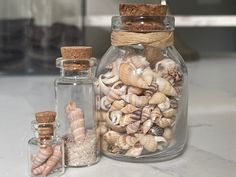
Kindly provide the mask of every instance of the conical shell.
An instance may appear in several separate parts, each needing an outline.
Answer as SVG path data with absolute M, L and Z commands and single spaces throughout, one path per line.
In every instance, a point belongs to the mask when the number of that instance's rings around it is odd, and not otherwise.
M 166 95 L 171 96 L 177 96 L 177 93 L 174 87 L 166 80 L 160 77 L 157 77 L 156 80 L 156 82 L 158 86 L 159 91 Z
M 151 84 L 153 80 L 154 76 L 153 72 L 150 67 L 148 67 L 144 69 L 142 75 L 143 80 L 149 85 L 151 85 Z
M 119 111 L 112 111 L 114 112 L 109 112 L 107 117 L 106 118 L 106 122 L 108 127 L 117 132 L 122 133 L 126 131 L 126 128 L 119 125 L 118 124 L 122 115 L 123 114 Z
M 144 134 L 145 134 L 149 131 L 153 124 L 154 123 L 150 120 L 152 119 L 147 119 L 149 120 L 146 120 L 143 124 L 141 128 L 141 130 L 143 133 Z
M 124 63 L 120 65 L 119 75 L 120 79 L 124 84 L 136 87 L 143 88 L 148 88 L 148 85 L 147 84 L 139 74 L 138 76 L 135 66 L 130 63 Z
M 136 157 L 140 156 L 142 152 L 143 148 L 143 146 L 138 145 L 140 146 L 135 146 L 131 148 L 126 152 L 125 156 Z
M 108 96 L 107 94 L 107 100 L 106 98 L 105 104 L 108 105 L 112 103 L 116 100 L 120 100 L 121 99 L 121 95 L 124 93 L 122 91 L 118 89 L 114 89 L 112 88 L 109 92 Z
M 171 126 L 171 124 L 174 122 L 172 121 L 174 120 L 170 119 L 164 117 L 162 118 L 156 119 L 155 122 L 159 127 L 164 128 Z
M 177 112 L 176 109 L 170 108 L 168 109 L 163 112 L 163 116 L 169 118 L 170 118 L 176 115 Z
M 103 76 L 105 75 L 101 74 L 98 79 L 99 84 L 101 92 L 105 95 L 109 95 L 108 94 L 111 88 L 105 85 L 102 79 L 105 77 Z
M 127 126 L 126 128 L 127 134 L 132 134 L 137 132 L 139 128 L 140 124 L 140 121 L 137 121 L 128 125 Z
M 104 140 L 107 142 L 112 145 L 116 143 L 116 142 L 120 136 L 120 134 L 114 131 L 111 131 L 111 130 L 107 132 L 103 135 Z
M 145 106 L 142 111 L 141 120 L 141 122 L 143 122 L 150 118 L 151 116 L 151 112 L 153 111 L 154 107 L 153 105 L 147 105 L 149 106 Z
M 170 101 L 168 97 L 166 97 L 166 101 L 162 103 L 158 104 L 159 109 L 163 112 L 170 108 Z
M 141 95 L 143 91 L 143 89 L 136 87 L 129 86 L 127 93 L 129 94 L 133 93 L 131 94 L 140 95 Z
M 154 82 L 152 82 L 148 89 L 145 89 L 144 91 L 144 95 L 148 97 L 152 96 L 157 90 L 158 89 L 158 85 Z
M 134 122 L 135 122 L 135 119 L 132 119 L 132 114 L 126 114 L 120 118 L 119 126 L 120 125 L 121 126 L 125 126 Z
M 110 110 L 111 111 L 121 110 L 125 105 L 125 101 L 123 100 L 115 100 L 112 104 Z
M 32 169 L 32 174 L 36 176 L 40 175 L 40 173 L 41 175 L 46 166 L 46 163 L 45 163 L 40 166 L 36 168 Z
M 47 146 L 45 147 L 41 147 L 39 150 L 39 151 L 33 159 L 32 162 L 32 169 L 36 168 L 40 166 L 51 156 L 53 152 L 53 148 L 51 146 Z
M 177 66 L 175 62 L 171 59 L 167 58 L 164 59 L 156 63 L 155 70 L 160 77 L 163 77 L 161 76 L 166 75 L 170 73 L 177 72 Z
M 126 114 L 132 113 L 138 110 L 139 109 L 131 104 L 127 104 L 126 106 L 121 109 L 122 112 Z M 122 101 L 123 101 L 123 100 L 122 99 Z
M 144 96 L 139 96 L 132 94 L 127 94 L 129 95 L 125 95 L 121 96 L 122 99 L 131 104 L 134 106 L 138 107 L 142 107 L 147 105 L 148 103 L 148 98 Z
M 128 149 L 132 146 L 134 146 L 137 141 L 137 138 L 132 136 L 122 135 L 121 135 L 117 141 L 117 145 L 123 149 L 123 150 L 127 150 Z
M 141 145 L 143 145 L 146 150 L 150 152 L 155 152 L 157 149 L 157 143 L 155 139 L 155 136 L 151 135 L 148 134 L 148 135 L 139 134 L 135 134 L 135 135 L 139 141 Z
M 151 119 L 153 123 L 156 119 L 163 117 L 162 116 L 162 115 L 160 110 L 157 106 L 151 113 Z
M 165 128 L 164 130 L 163 137 L 167 140 L 171 140 L 172 138 L 172 130 L 169 128 Z
M 162 103 L 166 101 L 166 97 L 163 93 L 159 92 L 157 92 L 154 94 L 153 95 L 149 101 L 149 104 L 158 104 Z

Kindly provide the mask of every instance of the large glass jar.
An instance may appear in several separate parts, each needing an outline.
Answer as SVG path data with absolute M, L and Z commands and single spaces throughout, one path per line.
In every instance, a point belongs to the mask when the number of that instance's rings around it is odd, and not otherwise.
M 89 166 L 98 162 L 100 149 L 99 148 L 99 138 L 96 133 L 97 125 L 95 117 L 96 113 L 96 99 L 94 85 L 95 78 L 94 77 L 93 70 L 96 62 L 96 58 L 91 58 L 91 47 L 62 47 L 62 58 L 57 58 L 57 67 L 60 68 L 61 74 L 55 81 L 56 107 L 57 117 L 60 127 L 59 133 L 63 138 L 65 142 L 65 163 L 67 167 L 74 167 Z
M 101 139 L 101 147 L 104 154 L 114 159 L 135 162 L 144 162 L 161 161 L 173 158 L 182 153 L 186 142 L 187 119 L 188 99 L 187 76 L 187 69 L 183 59 L 173 45 L 174 17 L 170 16 L 116 16 L 112 18 L 112 33 L 111 35 L 112 45 L 102 58 L 97 70 L 98 83 L 101 89 L 100 102 L 100 125 L 104 126 Z

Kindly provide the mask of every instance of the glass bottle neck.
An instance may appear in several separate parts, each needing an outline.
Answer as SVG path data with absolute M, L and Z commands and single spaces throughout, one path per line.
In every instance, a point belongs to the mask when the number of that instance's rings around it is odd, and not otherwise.
M 85 70 L 80 71 L 82 70 L 67 70 L 63 68 L 60 69 L 60 74 L 62 77 L 75 78 L 92 78 L 93 76 L 92 70 L 91 69 Z

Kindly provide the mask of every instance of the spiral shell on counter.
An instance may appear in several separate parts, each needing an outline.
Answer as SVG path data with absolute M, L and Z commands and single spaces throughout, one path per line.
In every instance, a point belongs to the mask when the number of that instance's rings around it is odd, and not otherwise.
M 127 95 L 122 95 L 121 98 L 127 102 L 133 105 L 133 106 L 140 107 L 146 106 L 148 103 L 148 98 L 145 96 L 138 96 L 134 94 L 129 94 Z
M 111 111 L 121 110 L 125 105 L 125 101 L 123 100 L 115 100 L 112 104 L 110 110 Z
M 160 104 L 166 101 L 166 96 L 164 94 L 160 92 L 155 92 L 157 93 L 154 93 L 149 101 L 149 104 Z
M 134 65 L 130 63 L 123 63 L 120 65 L 119 76 L 120 80 L 125 84 L 128 85 L 141 88 L 148 88 L 148 84 L 144 81 L 142 77 L 138 74 Z
M 127 104 L 126 106 L 121 109 L 122 112 L 126 114 L 132 113 L 138 110 L 139 109 L 131 104 Z
M 126 152 L 125 156 L 136 157 L 140 156 L 143 150 L 143 146 L 139 145 L 137 145 L 131 148 Z
M 111 130 L 107 132 L 103 135 L 104 140 L 108 143 L 111 144 L 115 144 L 118 139 L 121 135 L 118 133 L 114 131 Z
M 171 96 L 175 96 L 173 97 L 177 96 L 177 93 L 175 89 L 167 80 L 160 77 L 157 77 L 156 80 L 156 82 L 158 86 L 159 91 L 166 95 Z
M 143 145 L 146 150 L 150 152 L 155 152 L 157 149 L 157 142 L 155 138 L 155 136 L 149 134 L 145 135 L 141 134 L 135 134 L 135 135 L 140 143 L 142 145 Z
M 127 126 L 126 128 L 127 134 L 132 134 L 137 132 L 139 128 L 140 124 L 140 121 L 137 121 L 128 125 Z

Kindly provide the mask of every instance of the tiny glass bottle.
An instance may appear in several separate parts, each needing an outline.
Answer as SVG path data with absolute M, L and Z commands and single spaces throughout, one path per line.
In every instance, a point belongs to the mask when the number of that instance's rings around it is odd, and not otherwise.
M 97 125 L 95 116 L 96 114 L 96 100 L 94 83 L 95 79 L 93 72 L 94 67 L 96 62 L 96 58 L 91 58 L 91 47 L 83 46 L 75 46 L 71 47 L 62 47 L 61 50 L 62 57 L 57 59 L 57 67 L 60 68 L 60 77 L 55 80 L 55 87 L 56 105 L 57 117 L 60 127 L 59 135 L 63 137 L 65 144 L 65 163 L 67 167 L 76 167 L 89 166 L 98 162 L 99 158 L 99 137 L 97 136 L 96 129 Z
M 55 112 L 48 111 L 44 112 L 40 112 L 36 113 L 36 121 L 32 121 L 32 127 L 35 133 L 35 137 L 31 138 L 28 142 L 29 173 L 31 177 L 38 177 L 43 176 L 58 177 L 64 173 L 64 144 L 63 140 L 59 137 L 55 136 L 56 124 L 55 120 L 56 114 Z

